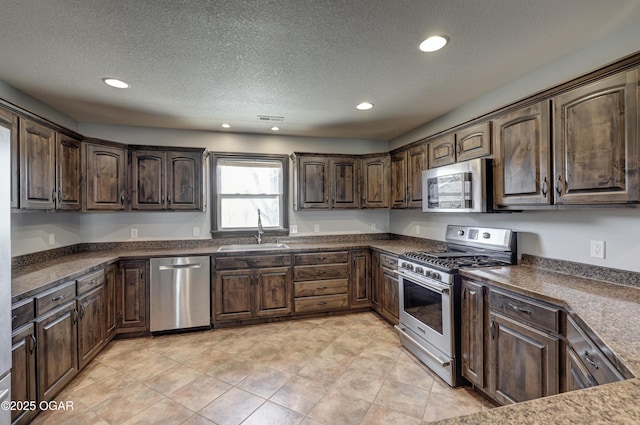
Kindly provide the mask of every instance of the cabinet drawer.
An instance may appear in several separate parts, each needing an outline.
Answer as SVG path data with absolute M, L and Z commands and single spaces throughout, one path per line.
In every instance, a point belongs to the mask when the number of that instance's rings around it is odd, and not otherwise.
M 264 255 L 236 257 L 219 257 L 214 260 L 216 270 L 229 269 L 242 269 L 258 267 L 286 266 L 291 265 L 291 255 Z
M 598 384 L 604 384 L 624 380 L 622 375 L 606 358 L 600 349 L 588 338 L 574 321 L 568 316 L 567 323 L 567 338 L 569 346 L 574 350 L 581 363 L 583 364 Z
M 324 252 L 314 253 L 294 254 L 294 265 L 316 265 L 320 264 L 343 263 L 348 263 L 348 251 L 340 251 L 338 252 Z
M 36 316 L 40 316 L 59 306 L 64 304 L 74 299 L 76 295 L 76 281 L 72 281 L 63 284 L 57 287 L 37 295 L 35 296 L 36 308 Z
M 348 279 L 334 279 L 330 280 L 313 281 L 303 282 L 295 282 L 294 287 L 294 296 L 298 297 L 319 296 L 324 295 L 339 294 L 348 293 Z
M 331 264 L 319 266 L 294 266 L 294 281 L 324 280 L 331 279 L 348 278 L 348 263 L 343 264 Z
M 335 310 L 345 309 L 348 308 L 348 294 L 343 294 L 341 295 L 333 295 L 298 298 L 295 299 L 295 310 L 297 313 L 308 312 L 313 312 Z
M 34 319 L 35 310 L 34 307 L 34 302 L 32 298 L 28 298 L 30 299 L 22 300 L 12 305 L 12 329 L 16 329 L 30 321 Z
M 490 309 L 508 316 L 540 327 L 555 333 L 560 333 L 561 308 L 542 303 L 495 290 L 491 290 L 490 295 Z
M 102 270 L 86 275 L 82 277 L 77 280 L 77 295 L 81 295 L 90 291 L 104 284 L 105 280 L 104 272 L 105 271 Z
M 383 267 L 388 268 L 393 270 L 397 270 L 398 258 L 384 254 L 380 254 L 380 265 Z

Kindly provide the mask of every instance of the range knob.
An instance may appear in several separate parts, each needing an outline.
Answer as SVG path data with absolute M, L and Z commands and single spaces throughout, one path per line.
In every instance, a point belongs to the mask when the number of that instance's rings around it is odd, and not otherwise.
M 489 239 L 491 236 L 489 232 L 483 232 L 482 237 L 485 239 Z
M 441 280 L 441 277 L 440 273 L 436 272 L 433 272 L 432 274 L 432 278 L 436 280 Z
M 425 273 L 425 276 L 431 278 L 433 276 L 433 272 L 431 270 L 427 270 Z
M 457 231 L 458 236 L 463 236 L 465 234 L 464 230 L 458 230 L 458 233 Z
M 421 267 L 415 267 L 415 270 L 413 270 L 417 273 L 422 274 L 424 273 L 424 269 Z
M 413 270 L 414 269 L 413 264 L 409 263 L 405 263 L 405 268 L 409 270 Z

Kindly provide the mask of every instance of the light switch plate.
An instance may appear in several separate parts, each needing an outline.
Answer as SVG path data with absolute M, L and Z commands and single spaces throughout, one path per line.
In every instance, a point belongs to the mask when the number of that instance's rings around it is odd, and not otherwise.
M 297 234 L 298 232 L 298 226 L 296 225 L 290 225 L 289 230 L 290 228 L 290 234 Z
M 200 228 L 198 227 L 193 227 L 192 232 L 193 237 L 199 237 L 200 235 Z

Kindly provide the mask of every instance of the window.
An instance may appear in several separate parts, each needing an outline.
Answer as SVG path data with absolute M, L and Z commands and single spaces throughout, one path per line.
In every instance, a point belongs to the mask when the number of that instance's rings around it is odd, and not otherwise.
M 212 156 L 212 185 L 215 207 L 212 217 L 212 234 L 217 236 L 230 235 L 237 236 L 254 235 L 258 226 L 258 209 L 265 234 L 280 235 L 288 235 L 288 157 L 280 155 L 266 155 L 217 153 Z

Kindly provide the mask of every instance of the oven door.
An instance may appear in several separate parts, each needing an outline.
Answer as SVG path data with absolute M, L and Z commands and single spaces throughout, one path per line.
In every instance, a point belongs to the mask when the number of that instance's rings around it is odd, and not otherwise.
M 416 278 L 403 273 L 399 273 L 399 283 L 400 323 L 449 357 L 453 358 L 452 325 L 453 321 L 450 294 L 451 286 L 424 277 Z

